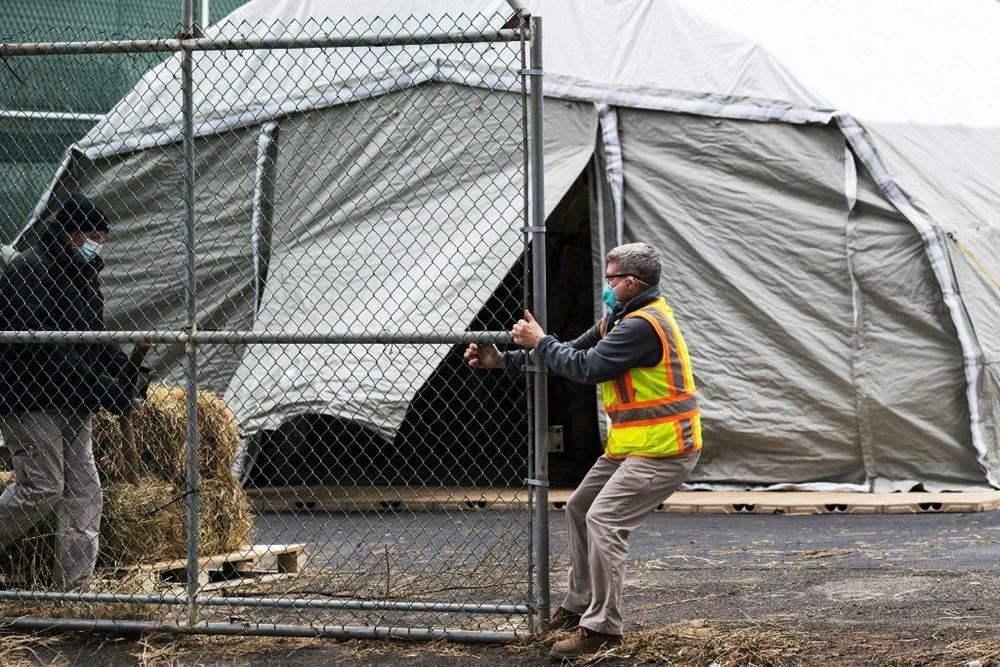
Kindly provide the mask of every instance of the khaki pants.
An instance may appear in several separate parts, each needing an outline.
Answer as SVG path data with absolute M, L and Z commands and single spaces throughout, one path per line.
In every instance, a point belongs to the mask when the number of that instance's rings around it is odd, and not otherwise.
M 52 577 L 54 586 L 62 590 L 69 590 L 83 585 L 92 574 L 96 563 L 103 497 L 91 443 L 92 416 L 88 414 L 52 414 L 31 412 L 7 415 L 0 422 L 0 429 L 12 456 L 17 480 L 0 494 L 0 548 L 7 548 L 52 513 L 55 517 L 55 558 Z
M 607 634 L 622 635 L 623 631 L 621 612 L 624 575 L 630 533 L 644 522 L 654 510 L 682 484 L 697 462 L 700 451 L 667 458 L 629 457 L 621 461 L 600 457 L 568 500 L 566 511 L 570 557 L 567 594 L 562 606 L 571 612 L 582 614 L 580 625 L 588 629 Z

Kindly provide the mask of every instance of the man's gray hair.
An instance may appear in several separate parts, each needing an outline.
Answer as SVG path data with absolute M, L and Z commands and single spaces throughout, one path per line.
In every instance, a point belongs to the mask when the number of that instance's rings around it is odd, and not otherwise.
M 658 285 L 661 273 L 661 261 L 658 253 L 651 245 L 645 242 L 637 242 L 617 246 L 607 253 L 607 262 L 615 262 L 618 268 L 618 272 L 622 274 L 631 274 L 647 285 Z

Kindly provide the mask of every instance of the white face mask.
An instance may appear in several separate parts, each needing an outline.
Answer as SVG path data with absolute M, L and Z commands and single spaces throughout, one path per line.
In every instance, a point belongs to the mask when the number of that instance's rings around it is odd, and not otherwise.
M 91 239 L 87 239 L 77 250 L 81 261 L 84 263 L 89 263 L 99 256 L 103 245 Z

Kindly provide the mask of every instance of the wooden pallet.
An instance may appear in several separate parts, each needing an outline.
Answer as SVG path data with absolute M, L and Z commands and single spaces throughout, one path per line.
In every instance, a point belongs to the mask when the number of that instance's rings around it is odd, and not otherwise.
M 772 514 L 807 515 L 830 514 L 902 514 L 939 513 L 968 513 L 990 511 L 1000 509 L 1000 491 L 934 493 L 918 492 L 900 493 L 810 492 L 777 491 L 771 492 L 731 492 L 689 491 L 675 493 L 658 511 L 681 513 Z
M 1000 509 L 1000 491 L 937 493 L 892 493 L 756 491 L 713 492 L 707 491 L 681 491 L 672 495 L 657 511 L 672 513 L 779 514 L 864 514 L 982 512 Z M 257 512 L 300 512 L 304 511 L 353 512 L 525 510 L 529 496 L 526 489 L 470 488 L 342 487 L 295 486 L 252 489 L 247 492 Z M 573 489 L 553 489 L 548 490 L 548 507 L 554 511 L 563 510 Z
M 200 591 L 210 591 L 293 578 L 303 571 L 306 563 L 305 547 L 301 544 L 284 545 L 256 545 L 246 549 L 199 558 L 197 576 Z M 188 581 L 187 559 L 178 559 L 150 564 L 142 564 L 114 574 L 128 582 L 130 587 L 146 592 L 161 592 L 165 589 L 186 588 Z M 273 557 L 274 563 L 272 569 L 262 569 L 260 560 Z

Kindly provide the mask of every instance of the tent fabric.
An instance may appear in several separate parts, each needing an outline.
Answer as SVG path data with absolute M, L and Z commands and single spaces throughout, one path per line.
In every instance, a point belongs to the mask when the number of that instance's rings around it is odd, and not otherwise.
M 387 97 L 396 105 L 416 104 L 405 91 L 447 77 L 421 50 L 391 47 L 354 58 L 320 58 L 294 51 L 210 52 L 195 54 L 195 136 L 207 140 L 207 151 L 199 145 L 198 188 L 203 190 L 207 208 L 220 187 L 235 207 L 214 218 L 222 231 L 200 245 L 199 286 L 210 298 L 200 306 L 202 328 L 253 328 L 260 331 L 282 326 L 324 331 L 326 313 L 344 313 L 346 323 L 333 331 L 346 334 L 353 322 L 386 322 L 389 314 L 401 309 L 413 332 L 462 330 L 476 311 L 437 310 L 435 300 L 461 292 L 470 304 L 483 303 L 520 253 L 519 211 L 487 210 L 476 223 L 488 232 L 472 228 L 471 197 L 455 199 L 455 192 L 473 191 L 500 201 L 509 198 L 494 184 L 507 182 L 520 165 L 513 155 L 495 155 L 495 163 L 505 171 L 492 181 L 442 183 L 435 206 L 430 192 L 412 192 L 373 178 L 359 191 L 337 193 L 317 210 L 306 198 L 345 178 L 335 164 L 298 164 L 312 155 L 314 145 L 360 145 L 363 159 L 354 162 L 354 169 L 378 174 L 381 160 L 396 159 L 395 140 L 353 107 L 361 105 L 377 118 Z M 437 367 L 449 346 L 285 345 L 281 349 L 282 364 L 273 364 L 268 346 L 208 346 L 199 372 L 209 387 L 225 392 L 245 432 L 274 428 L 292 415 L 314 411 L 355 421 L 391 440 L 419 383 Z M 176 56 L 155 69 L 75 147 L 84 162 L 117 163 L 111 179 L 105 166 L 76 176 L 100 190 L 134 167 L 151 147 L 174 153 L 179 139 L 180 60 Z M 250 282 L 235 293 L 224 277 L 243 271 L 230 262 L 247 255 L 246 223 L 253 185 L 247 169 L 221 170 L 232 142 L 215 138 L 246 129 L 238 149 L 246 164 L 259 124 L 283 118 L 283 174 L 312 174 L 307 182 L 278 183 L 276 219 L 297 221 L 274 239 L 267 293 L 256 318 L 249 318 Z M 394 4 L 329 3 L 318 8 L 291 1 L 247 4 L 208 32 L 253 30 L 262 36 L 295 35 L 306 26 L 331 20 L 338 26 L 387 15 L 382 31 L 398 33 L 443 21 L 453 7 L 420 5 L 433 18 L 408 18 L 406 9 Z M 590 106 L 568 101 L 546 108 L 546 213 L 550 212 L 591 158 L 597 121 Z M 359 280 L 360 294 L 342 282 L 352 256 L 326 257 L 326 246 L 350 247 L 353 239 L 396 236 L 424 246 L 426 265 L 386 264 L 384 258 L 402 254 L 385 247 L 385 255 L 368 257 L 361 274 L 388 270 L 393 280 L 380 275 L 381 288 L 365 291 L 375 280 Z M 179 275 L 182 251 L 145 241 L 156 234 L 143 219 L 118 244 L 133 253 L 120 264 L 124 276 L 144 294 L 166 270 Z M 448 155 L 455 141 L 453 128 L 476 126 L 470 120 L 482 106 L 482 93 L 450 86 L 466 103 L 456 105 L 455 96 L 438 96 L 439 108 L 426 108 L 426 117 L 436 123 L 419 129 L 428 155 Z M 177 327 L 186 320 L 179 290 L 160 290 L 153 305 L 112 289 L 109 310 L 118 314 L 113 324 L 129 330 L 153 321 Z M 130 192 L 156 192 L 143 202 L 163 201 L 178 179 L 167 177 L 141 183 L 135 177 L 122 181 Z M 482 45 L 450 46 L 459 79 L 477 81 L 475 53 Z M 423 224 L 404 203 L 412 199 L 449 216 L 413 239 L 409 232 Z M 461 137 L 467 148 L 482 148 L 502 136 L 518 136 L 519 128 L 493 125 L 479 126 L 480 137 Z M 356 211 L 358 202 L 382 202 L 386 191 L 393 191 L 391 226 L 369 211 Z M 178 349 L 153 359 L 166 369 L 167 381 L 182 380 Z M 451 274 L 433 258 L 470 256 L 463 275 Z M 410 156 L 408 182 L 422 183 L 420 156 Z M 455 154 L 450 173 L 460 175 L 472 151 Z M 455 239 L 502 251 L 477 256 Z M 303 114 L 318 110 L 325 120 L 302 122 Z M 300 77 L 274 77 L 272 72 L 302 72 Z M 507 5 L 480 3 L 485 11 Z M 177 266 L 164 267 L 164 256 Z M 405 291 L 392 287 L 414 283 Z
M 726 446 L 706 446 L 695 480 L 738 481 L 760 484 L 774 479 L 776 469 L 785 479 L 858 482 L 865 480 L 857 445 L 853 383 L 850 374 L 852 311 L 843 236 L 847 213 L 842 184 L 843 137 L 828 128 L 795 128 L 782 124 L 758 124 L 678 115 L 664 120 L 657 112 L 619 110 L 624 125 L 630 129 L 622 146 L 627 177 L 626 218 L 631 238 L 648 240 L 663 251 L 664 267 L 661 288 L 675 310 L 691 352 L 706 418 L 712 422 L 712 439 Z M 787 449 L 793 442 L 800 451 L 790 458 Z
M 260 123 L 262 118 L 369 97 L 413 84 L 427 77 L 430 58 L 424 49 L 399 46 L 376 50 L 357 49 L 353 58 L 340 57 L 344 50 L 301 50 L 211 51 L 194 53 L 193 63 L 195 121 L 200 135 Z M 460 13 L 450 3 L 434 0 L 406 4 L 391 0 L 312 2 L 297 0 L 252 0 L 204 31 L 207 37 L 234 35 L 275 39 L 318 34 L 356 31 L 358 22 L 381 34 L 423 32 L 460 14 L 476 17 L 482 28 L 504 3 L 493 0 L 470 0 Z M 180 58 L 175 56 L 149 71 L 129 94 L 80 143 L 80 147 L 119 151 L 178 141 L 181 92 Z M 456 45 L 448 48 L 454 62 L 462 62 L 465 53 L 473 63 L 482 45 Z M 274 72 L 287 72 L 288 76 L 274 76 Z
M 683 3 L 644 0 L 600 1 L 586 4 L 585 9 L 572 0 L 546 0 L 526 3 L 543 19 L 543 38 L 546 85 L 575 82 L 589 86 L 597 94 L 617 90 L 640 96 L 661 97 L 668 92 L 692 100 L 777 100 L 803 108 L 822 108 L 826 104 L 760 45 L 709 20 Z
M 443 174 L 433 180 L 420 177 L 421 160 L 403 161 L 407 169 L 399 172 L 400 160 L 391 147 L 395 140 L 352 108 L 323 123 L 299 116 L 286 130 L 302 145 L 282 147 L 287 160 L 282 175 L 309 173 L 308 179 L 282 177 L 278 187 L 276 219 L 293 221 L 275 238 L 268 292 L 254 328 L 262 331 L 284 326 L 303 331 L 324 330 L 330 313 L 343 314 L 334 330 L 345 334 L 362 322 L 393 322 L 395 313 L 407 313 L 399 333 L 447 332 L 464 329 L 493 292 L 521 251 L 518 207 L 472 212 L 481 195 L 498 204 L 509 200 L 498 184 L 510 183 L 509 171 L 519 167 L 515 155 L 493 155 L 496 171 L 468 181 L 462 164 L 501 136 L 512 134 L 517 129 L 487 123 L 462 140 L 469 152 L 450 150 L 456 138 L 449 128 L 475 126 L 461 115 L 475 116 L 478 94 L 466 88 L 436 97 L 442 108 L 420 107 L 428 123 L 418 131 L 427 140 L 421 149 L 429 154 L 453 156 L 454 160 L 438 167 Z M 273 429 L 291 415 L 315 411 L 358 422 L 391 441 L 421 380 L 428 378 L 450 349 L 450 345 L 282 345 L 279 364 L 267 363 L 274 357 L 269 345 L 250 345 L 226 392 L 246 430 Z M 590 159 L 597 122 L 586 106 L 563 102 L 547 108 L 546 121 L 551 127 L 546 187 L 554 194 L 545 198 L 548 214 Z M 401 190 L 377 178 L 362 180 L 362 191 L 345 191 L 324 201 L 322 209 L 308 210 L 312 197 L 330 184 L 355 181 L 338 172 L 346 168 L 370 174 L 391 173 L 393 180 L 414 185 Z M 364 162 L 316 164 L 307 146 L 332 141 L 335 146 L 348 138 L 360 147 Z M 378 253 L 327 253 L 327 248 L 368 245 L 374 237 L 386 240 Z M 360 208 L 374 202 L 391 210 L 377 215 Z M 425 250 L 416 259 L 396 244 L 414 245 Z M 468 258 L 460 273 L 454 272 L 454 257 Z M 429 226 L 424 209 L 435 211 L 434 224 Z M 410 208 L 413 201 L 424 203 L 419 211 Z M 463 95 L 469 97 L 468 104 L 455 104 Z
M 934 303 L 947 306 L 931 336 L 958 337 L 958 350 L 939 340 L 935 355 L 966 360 L 956 377 L 954 363 L 938 374 L 934 365 L 918 368 L 947 389 L 941 396 L 913 391 L 923 383 L 915 372 L 896 389 L 906 396 L 880 396 L 856 409 L 863 428 L 884 436 L 882 448 L 916 452 L 889 456 L 901 460 L 897 469 L 872 454 L 870 437 L 859 437 L 867 482 L 880 488 L 908 488 L 918 480 L 926 489 L 998 484 L 995 366 L 981 341 L 996 341 L 997 291 L 991 260 L 998 226 L 989 213 L 976 215 L 974 231 L 955 214 L 970 206 L 996 212 L 996 195 L 989 178 L 994 163 L 996 90 L 981 85 L 1000 64 L 1000 52 L 994 40 L 1000 17 L 996 4 L 971 0 L 955 8 L 925 3 L 836 4 L 808 1 L 794 5 L 776 0 L 754 3 L 708 0 L 686 8 L 682 3 L 624 3 L 641 21 L 618 23 L 612 20 L 556 35 L 556 41 L 586 34 L 589 70 L 576 66 L 580 54 L 560 61 L 558 53 L 573 53 L 573 48 L 547 44 L 557 57 L 546 57 L 550 93 L 621 105 L 735 119 L 825 123 L 824 112 L 836 117 L 853 151 L 860 151 L 863 170 L 875 170 L 880 195 L 902 210 L 905 220 L 918 229 L 931 271 L 920 276 Z M 703 72 L 678 57 L 668 60 L 639 35 L 647 25 L 659 25 L 658 42 L 691 45 L 684 51 L 700 64 L 709 63 L 713 72 Z M 620 43 L 645 45 L 633 68 L 619 65 L 627 57 L 613 49 L 613 40 L 594 38 L 604 25 L 626 26 Z M 660 21 L 652 13 L 668 4 L 661 17 L 681 10 L 697 14 L 702 22 Z M 864 364 L 877 358 L 866 354 L 855 357 L 858 372 L 904 371 L 905 363 L 892 368 Z M 772 78 L 753 75 L 776 53 L 787 66 Z M 947 454 L 929 471 L 920 451 L 928 445 Z M 698 81 L 685 83 L 673 73 L 657 72 L 682 61 L 681 72 L 699 72 Z M 912 124 L 910 135 L 884 141 L 894 122 Z M 910 331 L 899 331 L 882 344 L 886 351 L 915 335 Z M 944 200 L 938 211 L 927 213 L 918 203 L 937 194 Z M 606 18 L 620 3 L 596 3 L 593 12 Z M 902 437 L 905 430 L 917 444 L 904 449 L 889 439 Z M 946 242 L 960 228 L 973 245 Z M 868 313 L 890 318 L 899 314 L 868 305 Z M 870 408 L 883 400 L 898 403 L 873 415 Z M 550 15 L 562 5 L 549 2 L 535 6 Z M 648 234 L 643 222 L 627 217 L 626 224 Z M 626 162 L 626 182 L 631 189 L 638 183 Z M 695 476 L 712 471 L 707 455 Z M 589 16 L 579 12 L 566 20 L 582 24 Z M 858 176 L 845 160 L 845 182 Z M 744 441 L 727 442 L 719 449 L 744 448 Z M 719 74 L 745 75 L 723 82 Z M 823 30 L 816 30 L 816 16 L 823 16 Z M 629 191 L 625 200 L 636 204 L 636 193 Z M 970 280 L 969 265 L 976 266 L 976 279 Z M 971 129 L 953 124 L 994 126 Z M 964 417 L 970 429 L 955 426 Z M 955 387 L 965 390 L 965 398 L 955 395 Z M 722 423 L 734 423 L 724 411 Z M 979 464 L 969 462 L 970 448 Z M 890 387 L 874 387 L 884 394 Z
M 871 123 L 868 128 L 876 146 L 903 189 L 914 194 L 915 204 L 947 232 L 946 247 L 987 363 L 1000 361 L 1000 313 L 997 309 L 1000 274 L 1000 209 L 997 205 L 996 174 L 1000 173 L 1000 128 L 944 127 L 936 131 L 942 140 L 932 145 L 926 141 L 926 133 L 911 124 L 893 124 Z
M 847 240 L 855 298 L 855 313 L 853 371 L 859 422 L 859 440 L 873 490 L 879 491 L 906 491 L 921 483 L 926 490 L 944 490 L 983 475 L 971 434 L 962 352 L 949 312 L 942 301 L 935 277 L 926 259 L 924 244 L 915 227 L 883 198 L 873 180 L 862 169 L 859 181 L 858 200 L 848 219 Z
M 574 0 L 533 0 L 525 4 L 543 19 L 547 213 L 586 169 L 601 179 L 593 183 L 595 258 L 618 241 L 649 240 L 665 255 L 664 292 L 677 310 L 702 391 L 706 448 L 691 482 L 709 487 L 842 488 L 956 490 L 1000 485 L 1000 209 L 994 175 L 1000 166 L 1000 88 L 984 85 L 1000 68 L 1000 5 L 990 0 L 954 2 L 782 0 L 592 0 L 583 11 Z M 283 155 L 298 155 L 309 141 L 336 141 L 334 118 L 362 138 L 362 158 L 374 166 L 392 143 L 389 128 L 352 127 L 347 109 L 384 100 L 426 105 L 407 95 L 417 84 L 447 91 L 468 103 L 500 104 L 521 85 L 518 79 L 491 70 L 482 48 L 466 44 L 434 62 L 396 47 L 348 69 L 335 59 L 301 68 L 292 52 L 196 53 L 196 129 L 206 148 L 202 187 L 226 192 L 228 204 L 212 218 L 219 240 L 202 261 L 206 284 L 237 268 L 229 236 L 246 227 L 254 184 L 220 167 L 241 159 L 255 165 L 261 123 L 280 120 Z M 253 346 L 211 358 L 249 430 L 269 427 L 308 409 L 353 419 L 390 438 L 411 396 L 395 389 L 397 379 L 427 377 L 443 350 L 327 347 L 300 347 L 287 368 L 260 368 L 261 350 Z M 106 197 L 133 192 L 129 243 L 161 243 L 163 219 L 178 220 L 168 169 L 179 139 L 179 60 L 174 57 L 152 71 L 75 149 L 72 171 Z M 310 198 L 342 166 L 330 164 L 299 181 L 278 182 L 276 220 L 294 220 L 296 242 L 276 243 L 257 327 L 274 322 L 311 323 L 308 306 L 323 313 L 354 303 L 333 266 L 322 265 L 322 244 L 351 242 L 352 235 L 391 232 L 393 225 L 355 206 L 349 192 L 331 198 L 327 208 Z M 455 14 L 453 1 L 253 1 L 229 17 L 273 36 L 294 34 L 309 22 L 363 17 Z M 412 276 L 429 266 L 391 266 L 392 276 L 444 294 L 460 285 L 484 301 L 515 258 L 512 251 L 427 285 Z M 399 302 L 379 291 L 356 299 L 384 298 L 422 324 L 461 329 L 475 312 L 437 313 L 430 301 Z M 246 319 L 253 290 L 240 285 L 205 306 L 205 318 L 221 328 Z M 461 226 L 463 199 L 450 198 L 440 226 L 421 239 L 437 252 L 461 252 L 450 238 Z M 139 259 L 110 278 L 110 298 L 127 310 L 123 291 L 135 270 L 138 290 L 153 289 Z M 177 320 L 176 294 L 166 294 L 129 314 Z M 503 0 L 475 0 L 460 11 L 483 14 L 485 23 L 512 14 Z M 390 197 L 377 204 L 407 222 L 409 213 Z M 421 24 L 417 19 L 385 19 L 387 31 Z M 330 268 L 313 282 L 295 266 Z M 353 194 L 366 196 L 380 187 L 373 179 Z M 459 173 L 448 185 L 456 193 L 465 186 Z M 272 77 L 297 66 L 302 76 Z M 317 290 L 299 291 L 304 278 Z
M 881 490 L 964 488 L 983 474 L 971 443 L 961 350 L 926 257 L 920 234 L 882 195 L 863 169 L 859 176 L 842 134 L 832 128 L 801 128 L 684 116 L 666 118 L 652 112 L 618 111 L 629 132 L 623 144 L 625 173 L 629 174 L 626 218 L 634 238 L 648 239 L 664 251 L 666 262 L 662 289 L 675 307 L 692 351 L 711 438 L 691 484 L 722 488 L 735 480 L 776 489 L 776 477 L 866 485 Z M 855 174 L 852 194 L 845 193 L 845 173 Z
M 697 62 L 710 62 L 717 75 L 704 74 L 713 92 L 705 95 L 696 83 L 676 83 L 677 79 L 656 71 L 671 63 L 654 50 L 651 58 L 635 58 L 644 65 L 614 71 L 613 75 L 591 73 L 591 79 L 612 79 L 614 84 L 602 86 L 574 79 L 573 63 L 547 57 L 551 93 L 627 105 L 721 117 L 820 123 L 824 112 L 837 110 L 838 121 L 851 140 L 851 148 L 862 153 L 866 168 L 881 172 L 886 169 L 875 146 L 850 114 L 868 114 L 879 122 L 920 120 L 922 142 L 930 147 L 947 140 L 937 123 L 996 124 L 985 110 L 996 108 L 996 93 L 978 84 L 1000 65 L 1000 51 L 992 37 L 1000 23 L 997 7 L 981 0 L 968 0 L 956 13 L 928 3 L 885 3 L 875 7 L 855 2 L 835 6 L 808 0 L 791 9 L 788 2 L 737 3 L 730 0 L 706 0 L 694 8 L 678 3 L 650 3 L 639 0 L 625 4 L 633 14 L 643 14 L 642 23 L 625 23 L 630 31 L 621 43 L 642 43 L 642 25 L 668 26 L 658 35 L 663 43 L 691 43 Z M 980 422 L 993 417 L 978 404 L 989 401 L 996 389 L 979 392 L 978 346 L 956 293 L 959 288 L 943 249 L 945 233 L 936 221 L 929 221 L 909 204 L 917 193 L 900 189 L 899 181 L 889 176 L 878 184 L 924 235 L 927 253 L 963 347 L 973 443 L 991 485 L 1000 484 L 996 473 L 997 443 L 985 440 Z M 616 64 L 618 56 L 608 41 L 591 37 L 585 43 L 594 45 L 589 62 Z M 752 76 L 775 53 L 788 63 L 781 77 L 765 78 Z M 679 9 L 699 15 L 699 21 L 659 23 L 654 12 L 671 13 Z M 623 7 L 617 3 L 599 3 L 591 8 L 604 18 Z M 956 91 L 951 71 L 961 70 L 966 86 Z M 536 4 L 537 10 L 551 13 L 562 4 Z M 906 96 L 887 94 L 905 84 L 910 89 Z M 745 75 L 720 81 L 719 72 Z M 824 17 L 823 30 L 816 31 L 815 17 Z M 556 43 L 554 52 L 573 51 Z M 808 81 L 807 89 L 790 82 Z M 964 103 L 953 103 L 959 91 Z M 940 181 L 948 189 L 950 178 Z M 575 21 L 590 15 L 579 13 Z
M 1000 210 L 995 182 L 1000 164 L 1000 128 L 950 127 L 939 128 L 940 142 L 930 145 L 920 128 L 908 123 L 891 124 L 873 123 L 868 128 L 889 169 L 906 192 L 914 193 L 914 204 L 940 225 L 942 240 L 977 348 L 976 373 L 970 384 L 977 400 L 972 404 L 983 436 L 980 452 L 986 470 L 1000 470 L 1000 453 L 996 446 L 997 420 L 996 401 L 1000 391 L 993 368 L 1000 364 Z
M 154 152 L 133 152 L 90 161 L 77 155 L 72 168 L 62 177 L 81 186 L 106 205 L 113 219 L 113 236 L 103 253 L 108 265 L 102 276 L 106 298 L 107 324 L 110 329 L 145 330 L 156 327 L 176 331 L 184 329 L 188 320 L 182 284 L 184 251 L 182 229 L 181 175 L 176 166 L 181 163 L 181 146 L 176 144 Z M 198 320 L 200 329 L 249 329 L 253 323 L 254 290 L 248 263 L 250 241 L 249 225 L 253 186 L 252 172 L 242 166 L 255 164 L 257 132 L 214 137 L 199 144 L 195 164 L 196 173 L 214 174 L 220 164 L 233 167 L 230 173 L 199 179 L 195 200 L 196 210 L 211 214 L 209 231 L 199 238 L 196 277 L 199 291 Z M 200 347 L 199 372 L 209 390 L 223 392 L 237 362 L 238 346 L 207 345 Z M 180 346 L 156 345 L 146 358 L 163 382 L 178 383 L 184 382 L 184 351 Z

